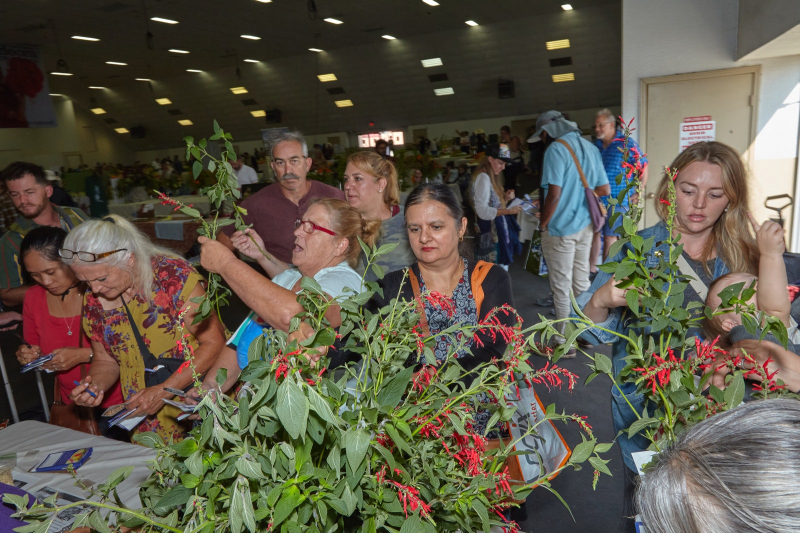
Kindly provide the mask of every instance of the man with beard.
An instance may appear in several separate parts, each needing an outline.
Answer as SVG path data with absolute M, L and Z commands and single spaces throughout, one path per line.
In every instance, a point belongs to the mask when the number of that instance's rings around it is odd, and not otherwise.
M 312 199 L 324 197 L 345 200 L 344 193 L 338 189 L 314 180 L 307 180 L 307 175 L 312 164 L 305 139 L 299 132 L 287 132 L 274 139 L 271 145 L 271 166 L 277 181 L 250 196 L 239 204 L 248 213 L 243 217 L 245 224 L 252 224 L 255 231 L 263 239 L 266 251 L 285 263 L 291 263 L 295 239 L 296 221 L 300 221 Z M 222 228 L 217 237 L 219 241 L 234 250 L 230 237 L 236 229 L 230 225 Z
M 40 226 L 60 227 L 68 232 L 89 217 L 79 209 L 71 207 L 60 207 L 50 202 L 53 190 L 42 167 L 28 162 L 13 162 L 3 171 L 2 178 L 19 216 L 0 239 L 0 256 L 3 270 L 0 274 L 0 299 L 5 306 L 16 306 L 22 304 L 29 285 L 24 285 L 19 250 L 22 240 L 29 231 Z

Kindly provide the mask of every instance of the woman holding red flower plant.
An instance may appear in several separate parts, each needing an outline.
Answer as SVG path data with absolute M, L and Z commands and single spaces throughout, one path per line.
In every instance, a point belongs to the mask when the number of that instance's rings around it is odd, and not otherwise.
M 148 238 L 122 217 L 112 216 L 85 222 L 69 235 L 58 255 L 90 289 L 85 298 L 83 328 L 91 341 L 93 357 L 88 376 L 71 391 L 70 398 L 80 405 L 94 407 L 101 404 L 110 387 L 118 380 L 128 409 L 136 409 L 131 416 L 147 415 L 138 427 L 137 432 L 155 431 L 165 440 L 180 441 L 191 425 L 186 426 L 176 420 L 181 413 L 180 409 L 164 404 L 163 400 L 173 398 L 164 388 L 184 389 L 194 381 L 187 359 L 191 358 L 198 374 L 204 374 L 216 360 L 225 343 L 224 328 L 215 313 L 194 325 L 193 321 L 199 310 L 190 300 L 205 295 L 205 282 L 193 266 L 166 249 L 153 245 Z
M 676 158 L 670 168 L 676 170 L 674 206 L 668 195 L 670 174 L 664 176 L 658 190 L 656 208 L 663 221 L 637 233 L 643 239 L 654 238 L 655 251 L 646 257 L 645 267 L 656 268 L 661 257 L 669 253 L 666 241 L 669 235 L 666 221 L 674 210 L 675 232 L 680 233 L 679 244 L 683 245 L 683 253 L 676 260 L 681 274 L 694 278 L 684 292 L 684 308 L 691 302 L 704 303 L 707 290 L 713 280 L 731 271 L 756 273 L 758 266 L 758 251 L 754 236 L 750 233 L 747 174 L 745 166 L 736 150 L 720 142 L 700 142 L 689 147 Z M 618 377 L 627 364 L 627 343 L 611 332 L 627 335 L 632 314 L 627 305 L 625 289 L 620 289 L 610 273 L 600 272 L 590 288 L 576 299 L 578 304 L 597 327 L 583 332 L 583 338 L 595 344 L 613 342 L 613 369 L 621 388 L 612 387 L 612 412 L 615 431 L 626 429 L 637 419 L 631 407 L 642 413 L 645 406 L 645 395 L 637 392 L 633 382 L 621 383 Z M 635 472 L 635 466 L 630 454 L 647 448 L 649 443 L 640 433 L 629 439 L 624 431 L 618 438 L 626 465 Z M 632 248 L 629 242 L 608 262 L 619 262 Z M 660 357 L 667 362 L 671 354 L 663 352 Z M 690 330 L 689 334 L 703 335 L 700 331 Z

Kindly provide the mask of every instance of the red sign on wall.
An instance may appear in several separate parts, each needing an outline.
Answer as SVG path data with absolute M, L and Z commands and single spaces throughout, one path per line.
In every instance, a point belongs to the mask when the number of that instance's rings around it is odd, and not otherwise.
M 685 117 L 683 121 L 684 123 L 697 122 L 704 122 L 711 121 L 712 117 L 710 116 L 696 116 L 694 117 Z

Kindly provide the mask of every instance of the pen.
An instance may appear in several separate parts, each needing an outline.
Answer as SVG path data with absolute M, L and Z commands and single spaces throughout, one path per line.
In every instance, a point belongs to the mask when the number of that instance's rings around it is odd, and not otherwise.
M 94 399 L 95 398 L 98 396 L 96 394 L 89 390 L 88 391 L 89 384 L 85 384 L 86 390 L 84 391 L 91 395 Z M 77 381 L 74 381 L 74 384 L 77 385 L 81 385 L 81 383 Z

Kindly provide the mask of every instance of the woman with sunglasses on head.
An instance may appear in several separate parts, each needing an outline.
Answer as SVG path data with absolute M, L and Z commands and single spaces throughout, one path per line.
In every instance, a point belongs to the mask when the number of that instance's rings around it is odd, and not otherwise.
M 78 280 L 70 268 L 61 261 L 58 252 L 62 247 L 68 232 L 58 227 L 42 226 L 29 231 L 21 243 L 19 254 L 26 272 L 36 284 L 27 292 L 23 306 L 23 334 L 26 344 L 21 345 L 16 352 L 17 359 L 24 365 L 44 355 L 53 354 L 53 358 L 41 367 L 55 372 L 59 393 L 54 399 L 55 403 L 71 404 L 70 393 L 75 386 L 73 381 L 80 381 L 88 372 L 94 357 L 90 341 L 82 329 L 83 302 L 86 286 Z M 123 402 L 118 380 L 105 395 L 100 407 L 106 408 Z M 96 419 L 100 422 L 99 427 L 105 436 L 110 436 L 98 413 Z
M 193 373 L 185 364 L 185 358 L 191 355 L 196 372 L 202 375 L 211 367 L 224 347 L 224 327 L 214 313 L 203 321 L 193 324 L 198 308 L 190 299 L 205 296 L 205 282 L 193 266 L 167 249 L 153 245 L 148 238 L 122 217 L 112 215 L 105 218 L 87 221 L 70 233 L 59 253 L 65 263 L 71 267 L 78 280 L 85 282 L 90 291 L 86 293 L 83 326 L 91 342 L 94 355 L 89 375 L 71 391 L 71 397 L 77 404 L 94 407 L 101 404 L 113 383 L 119 379 L 128 410 L 135 410 L 130 417 L 147 416 L 135 429 L 139 432 L 155 431 L 165 440 L 180 440 L 191 425 L 178 422 L 179 409 L 165 404 L 163 400 L 173 398 L 164 388 L 185 389 L 193 383 Z
M 263 240 L 251 230 L 233 235 L 232 242 L 241 253 L 256 260 L 271 278 L 265 277 L 234 256 L 233 252 L 219 242 L 201 236 L 201 265 L 209 271 L 219 273 L 231 288 L 260 319 L 258 329 L 269 326 L 288 333 L 291 319 L 303 309 L 297 301 L 301 278 L 306 277 L 314 278 L 328 298 L 334 299 L 344 294 L 347 287 L 360 292 L 362 278 L 354 269 L 358 263 L 361 252 L 358 238 L 371 247 L 382 225 L 379 219 L 364 219 L 357 209 L 338 199 L 321 198 L 313 201 L 297 225 L 292 260 L 293 267 L 272 257 L 266 257 L 259 249 L 263 249 Z M 335 328 L 341 324 L 338 305 L 329 306 L 326 316 Z M 247 363 L 247 351 L 239 349 L 239 365 L 242 369 Z M 208 373 L 212 380 L 215 369 Z

